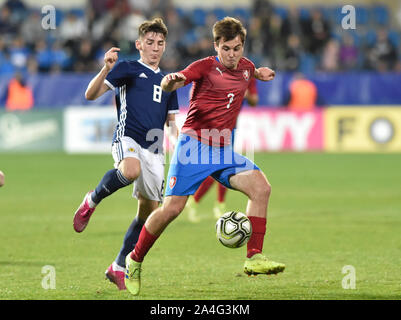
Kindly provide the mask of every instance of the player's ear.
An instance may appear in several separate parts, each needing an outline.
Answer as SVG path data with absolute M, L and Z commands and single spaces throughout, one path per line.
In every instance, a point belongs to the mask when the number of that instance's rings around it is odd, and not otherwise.
M 217 53 L 218 51 L 218 45 L 215 41 L 214 43 L 214 48 Z
M 135 46 L 138 51 L 141 51 L 142 49 L 141 43 L 140 39 L 136 39 L 138 40 L 135 40 Z

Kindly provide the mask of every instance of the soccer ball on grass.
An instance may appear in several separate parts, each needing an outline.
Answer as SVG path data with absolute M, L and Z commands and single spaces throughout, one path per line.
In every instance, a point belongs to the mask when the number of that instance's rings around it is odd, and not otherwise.
M 216 231 L 217 239 L 225 246 L 231 248 L 239 248 L 247 243 L 252 233 L 252 229 L 250 221 L 244 213 L 233 211 L 224 214 L 219 218 L 216 224 Z

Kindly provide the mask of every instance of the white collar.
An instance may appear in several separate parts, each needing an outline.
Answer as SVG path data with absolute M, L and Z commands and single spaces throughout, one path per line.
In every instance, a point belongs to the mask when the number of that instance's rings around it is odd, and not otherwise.
M 142 61 L 142 59 L 140 59 L 136 61 L 140 62 L 139 63 L 151 70 L 155 73 L 159 73 L 160 72 L 160 68 L 158 68 L 155 70 L 147 64 Z

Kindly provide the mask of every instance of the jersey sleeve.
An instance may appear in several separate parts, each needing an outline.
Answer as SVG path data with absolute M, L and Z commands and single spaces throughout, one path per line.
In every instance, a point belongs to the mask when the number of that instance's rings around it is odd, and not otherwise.
M 108 73 L 104 82 L 108 87 L 113 90 L 117 87 L 118 87 L 122 86 L 125 82 L 125 80 L 128 76 L 129 66 L 127 62 L 125 61 L 121 61 L 116 63 L 112 70 Z
M 203 59 L 194 62 L 184 69 L 184 70 L 180 71 L 186 78 L 185 84 L 183 85 L 186 85 L 194 81 L 201 79 L 205 73 L 209 71 L 212 61 L 209 59 Z
M 248 90 L 249 93 L 252 94 L 256 94 L 258 93 L 257 86 L 257 79 L 253 77 L 251 77 L 249 81 Z
M 168 113 L 179 113 L 179 108 L 177 95 L 177 91 L 173 91 L 170 95 L 170 96 L 168 100 Z

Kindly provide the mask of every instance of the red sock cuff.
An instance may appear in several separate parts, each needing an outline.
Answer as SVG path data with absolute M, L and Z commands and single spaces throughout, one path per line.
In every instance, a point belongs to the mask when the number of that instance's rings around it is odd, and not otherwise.
M 144 225 L 140 233 L 137 244 L 135 245 L 135 249 L 131 252 L 130 257 L 134 260 L 138 262 L 142 262 L 145 256 L 152 246 L 157 239 L 159 237 L 152 234 L 146 229 L 145 225 Z
M 252 234 L 247 244 L 247 257 L 249 258 L 253 256 L 254 254 L 262 252 L 265 233 L 266 231 L 266 218 L 251 216 L 247 217 L 250 219 L 252 227 Z
M 266 218 L 258 217 L 254 216 L 250 216 L 248 217 L 251 222 L 252 228 L 252 232 L 254 233 L 265 234 L 266 232 Z

